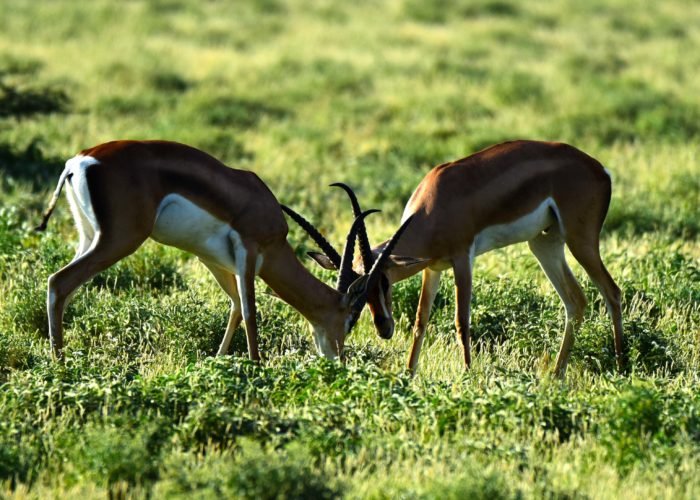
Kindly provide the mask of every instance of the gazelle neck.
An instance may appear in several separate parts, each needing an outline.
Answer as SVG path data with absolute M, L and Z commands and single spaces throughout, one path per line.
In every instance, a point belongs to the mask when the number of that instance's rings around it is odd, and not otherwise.
M 264 261 L 259 274 L 278 296 L 297 310 L 312 324 L 323 323 L 330 313 L 340 312 L 340 306 L 341 294 L 312 275 L 299 261 L 288 243 L 279 244 L 265 252 Z

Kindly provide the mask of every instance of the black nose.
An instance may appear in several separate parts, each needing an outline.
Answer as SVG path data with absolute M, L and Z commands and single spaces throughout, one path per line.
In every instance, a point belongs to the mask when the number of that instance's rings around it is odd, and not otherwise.
M 380 337 L 387 340 L 392 338 L 394 331 L 394 323 L 391 318 L 383 317 L 379 317 L 375 319 L 374 323 Z

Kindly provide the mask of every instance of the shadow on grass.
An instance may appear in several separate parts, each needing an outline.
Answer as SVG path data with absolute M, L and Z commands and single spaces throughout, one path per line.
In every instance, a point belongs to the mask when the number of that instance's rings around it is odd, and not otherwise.
M 66 111 L 67 107 L 70 103 L 69 97 L 63 90 L 52 87 L 43 87 L 35 89 L 29 88 L 23 88 L 0 81 L 0 118 L 24 118 L 39 114 L 46 114 Z
M 34 115 L 61 112 L 65 111 L 70 103 L 69 97 L 65 91 L 54 86 L 36 86 L 29 82 L 36 76 L 43 64 L 37 60 L 3 54 L 0 58 L 0 118 L 26 118 Z
M 37 86 L 24 82 L 34 77 L 41 67 L 41 62 L 33 60 L 3 56 L 0 60 L 0 120 L 22 120 L 41 115 L 66 112 L 71 102 L 67 92 L 54 86 Z M 23 181 L 31 183 L 33 190 L 37 190 L 54 180 L 61 170 L 63 161 L 45 156 L 39 138 L 34 138 L 24 147 L 8 143 L 0 143 L 0 183 L 5 187 L 15 181 Z
M 491 0 L 476 2 L 447 2 L 443 1 L 429 2 L 411 0 L 403 3 L 403 16 L 413 21 L 431 24 L 444 24 L 452 19 L 462 17 L 471 18 L 488 17 L 513 18 L 522 14 L 521 9 L 513 3 L 495 0 Z
M 616 207 L 610 211 L 605 222 L 605 232 L 614 232 L 626 235 L 637 236 L 645 234 L 663 232 L 680 239 L 689 240 L 697 238 L 700 233 L 700 219 L 681 210 L 661 212 L 630 205 Z
M 212 98 L 208 97 L 197 103 L 197 110 L 209 125 L 233 127 L 245 129 L 256 126 L 263 118 L 282 119 L 289 117 L 292 113 L 284 108 L 267 104 L 259 101 L 226 96 Z
M 700 134 L 700 109 L 682 97 L 657 89 L 643 81 L 618 79 L 609 77 L 594 81 L 590 88 L 590 105 L 580 110 L 555 118 L 545 133 L 567 138 L 587 137 L 594 138 L 606 146 L 621 142 L 658 140 L 687 142 L 695 140 Z
M 18 148 L 6 143 L 0 145 L 0 182 L 5 190 L 14 181 L 29 182 L 32 190 L 37 191 L 54 182 L 58 177 L 63 167 L 63 160 L 45 156 L 39 139 L 34 139 L 27 146 Z

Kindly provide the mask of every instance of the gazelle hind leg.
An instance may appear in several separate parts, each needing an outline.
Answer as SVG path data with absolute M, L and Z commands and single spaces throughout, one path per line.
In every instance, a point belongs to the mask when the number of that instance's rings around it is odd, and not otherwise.
M 623 370 L 626 363 L 624 348 L 624 343 L 621 304 L 621 291 L 607 270 L 600 256 L 597 237 L 594 244 L 582 243 L 577 240 L 571 241 L 567 239 L 567 244 L 572 254 L 585 270 L 604 298 L 607 310 L 612 322 L 617 366 L 619 370 Z
M 241 310 L 246 329 L 246 335 L 250 360 L 260 361 L 256 316 L 255 289 L 255 282 L 257 258 L 258 254 L 257 249 L 252 246 L 246 246 L 241 240 L 239 235 L 232 231 L 230 237 L 233 247 L 237 270 L 236 279 L 241 305 Z
M 419 302 L 417 309 L 413 333 L 413 342 L 408 364 L 408 368 L 414 376 L 417 370 L 420 352 L 423 343 L 431 309 L 438 291 L 441 273 L 441 271 L 435 271 L 427 268 L 423 270 L 422 279 L 422 285 Z
M 81 256 L 90 248 L 94 241 L 97 229 L 86 215 L 80 206 L 73 188 L 69 180 L 66 186 L 66 195 L 76 228 L 79 234 L 79 243 L 73 261 L 77 260 Z
M 541 234 L 528 242 L 529 247 L 537 259 L 541 267 L 558 294 L 565 308 L 566 314 L 564 335 L 555 366 L 556 376 L 563 377 L 566 371 L 571 349 L 574 342 L 576 328 L 582 319 L 587 302 L 585 295 L 566 262 L 564 248 L 564 241 L 559 231 L 553 228 L 547 233 Z
M 219 356 L 227 354 L 234 331 L 240 324 L 242 319 L 241 308 L 241 302 L 235 276 L 231 273 L 214 264 L 202 260 L 202 262 L 210 271 L 220 286 L 230 298 L 231 302 L 231 307 L 228 322 L 224 336 L 216 355 Z
M 62 359 L 63 339 L 63 329 L 62 324 L 64 311 L 66 306 L 76 289 L 102 270 L 106 269 L 118 261 L 134 252 L 147 238 L 147 234 L 133 234 L 126 238 L 112 239 L 98 233 L 90 248 L 63 268 L 48 278 L 47 310 L 49 323 L 49 335 L 54 356 L 58 359 Z

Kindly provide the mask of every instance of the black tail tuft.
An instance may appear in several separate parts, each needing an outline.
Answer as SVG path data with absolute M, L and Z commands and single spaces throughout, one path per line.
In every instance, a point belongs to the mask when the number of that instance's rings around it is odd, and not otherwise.
M 43 215 L 41 223 L 37 226 L 34 229 L 35 232 L 43 232 L 46 230 L 48 221 L 53 211 L 54 210 L 49 210 L 51 211 L 48 211 Z

